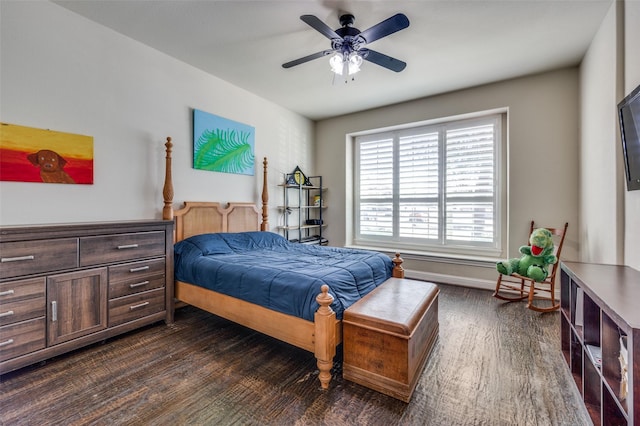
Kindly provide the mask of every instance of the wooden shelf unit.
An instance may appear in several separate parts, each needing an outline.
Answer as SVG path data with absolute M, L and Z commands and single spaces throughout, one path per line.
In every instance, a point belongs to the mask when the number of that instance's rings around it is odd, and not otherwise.
M 561 346 L 563 354 L 589 413 L 595 425 L 640 425 L 640 272 L 631 267 L 571 262 L 562 262 L 561 268 Z M 627 397 L 622 396 L 622 383 L 623 375 L 619 358 L 621 351 L 621 336 L 626 339 L 627 361 Z M 597 362 L 592 355 L 594 347 L 601 351 L 601 363 Z

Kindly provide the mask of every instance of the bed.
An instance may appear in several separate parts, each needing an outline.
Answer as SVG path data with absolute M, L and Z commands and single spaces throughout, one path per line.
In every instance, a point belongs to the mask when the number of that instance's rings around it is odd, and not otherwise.
M 328 389 L 336 348 L 342 341 L 342 328 L 341 319 L 343 310 L 390 277 L 403 278 L 402 260 L 398 253 L 392 260 L 378 253 L 290 243 L 277 234 L 269 232 L 268 218 L 267 159 L 263 161 L 262 211 L 252 203 L 229 203 L 185 201 L 183 208 L 173 210 L 172 157 L 172 139 L 167 137 L 165 179 L 163 189 L 163 219 L 175 221 L 175 299 L 219 316 L 313 353 L 316 357 L 321 388 Z M 286 280 L 295 281 L 297 287 L 302 287 L 302 279 L 295 274 L 297 261 L 307 267 L 312 264 L 321 275 L 312 277 L 302 290 L 286 290 Z M 364 270 L 365 279 L 356 290 L 349 290 L 343 282 L 355 270 Z M 256 258 L 264 258 L 267 264 L 283 264 L 286 270 L 271 271 Z M 219 275 L 219 282 L 226 283 L 226 289 L 205 282 L 209 276 Z M 364 263 L 345 257 L 351 253 L 359 253 L 368 259 Z M 250 286 L 264 288 L 263 295 L 245 292 L 246 288 Z M 261 251 L 259 256 L 248 253 L 247 247 Z M 240 283 L 239 289 L 228 288 L 231 281 Z M 198 267 L 182 264 L 189 257 Z M 261 277 L 267 277 L 269 282 L 258 284 Z M 295 292 L 293 305 L 286 301 Z M 250 271 L 257 272 L 257 277 L 247 275 Z M 338 253 L 338 260 L 332 257 L 332 252 Z M 386 262 L 380 262 L 380 256 L 386 258 Z

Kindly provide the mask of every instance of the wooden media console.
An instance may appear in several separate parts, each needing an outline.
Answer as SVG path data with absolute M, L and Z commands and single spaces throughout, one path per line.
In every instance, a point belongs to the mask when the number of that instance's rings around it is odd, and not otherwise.
M 561 342 L 562 351 L 589 413 L 595 425 L 640 425 L 640 272 L 629 267 L 571 262 L 562 262 L 561 269 Z

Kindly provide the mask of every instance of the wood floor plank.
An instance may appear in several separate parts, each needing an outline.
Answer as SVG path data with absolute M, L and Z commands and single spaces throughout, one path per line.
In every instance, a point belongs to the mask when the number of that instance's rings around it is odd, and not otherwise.
M 504 303 L 492 298 L 487 291 L 440 285 L 440 334 L 409 405 L 343 379 L 338 355 L 329 391 L 320 390 L 314 355 L 191 307 L 178 310 L 175 324 L 169 326 L 159 323 L 0 377 L 0 425 L 149 425 L 179 424 L 184 425 L 577 425 L 589 425 L 590 421 L 560 350 L 558 313 L 540 314 L 526 309 L 524 303 Z

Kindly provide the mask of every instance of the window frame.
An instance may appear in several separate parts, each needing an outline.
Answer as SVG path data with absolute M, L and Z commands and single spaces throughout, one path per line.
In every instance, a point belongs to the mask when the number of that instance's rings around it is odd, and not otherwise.
M 351 143 L 352 173 L 348 173 L 352 178 L 347 187 L 353 190 L 352 206 L 348 211 L 347 221 L 351 230 L 348 240 L 350 246 L 392 251 L 428 256 L 470 259 L 495 258 L 503 258 L 506 245 L 505 238 L 507 226 L 507 181 L 507 165 L 508 109 L 502 108 L 469 114 L 461 115 L 354 133 L 346 136 Z M 392 213 L 393 221 L 392 236 L 364 235 L 360 234 L 360 146 L 361 142 L 375 140 L 391 135 L 396 138 L 419 130 L 436 129 L 440 131 L 467 127 L 477 124 L 486 124 L 490 122 L 494 125 L 493 192 L 495 201 L 493 214 L 494 226 L 494 240 L 488 244 L 446 243 L 448 244 L 435 243 L 418 238 L 410 238 L 400 237 L 398 221 L 399 197 L 398 180 L 394 178 Z M 441 133 L 439 147 L 439 168 L 445 160 L 441 153 L 445 148 Z M 441 203 L 438 209 L 441 221 L 440 227 L 444 229 L 446 224 L 442 223 L 443 212 Z M 443 184 L 441 181 L 438 198 L 446 197 L 443 193 Z M 398 160 L 396 157 L 393 161 L 396 168 Z

